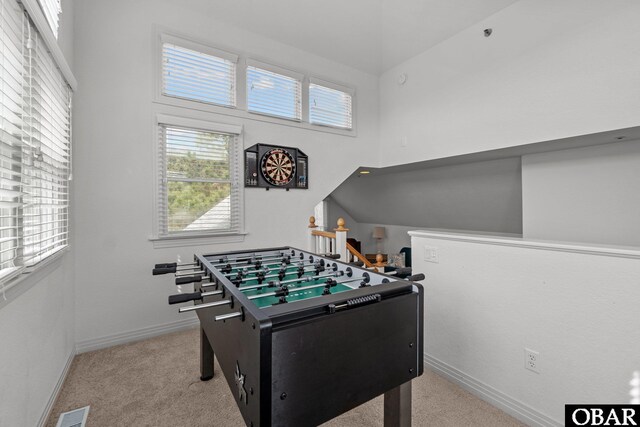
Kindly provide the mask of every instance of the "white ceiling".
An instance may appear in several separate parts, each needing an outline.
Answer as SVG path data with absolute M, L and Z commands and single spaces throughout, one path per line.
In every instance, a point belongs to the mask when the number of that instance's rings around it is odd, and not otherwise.
M 279 0 L 214 0 L 206 3 L 206 11 L 212 18 L 226 22 L 278 41 L 373 74 L 378 74 L 422 52 L 517 1 L 513 0 Z M 200 4 L 204 2 L 187 2 Z

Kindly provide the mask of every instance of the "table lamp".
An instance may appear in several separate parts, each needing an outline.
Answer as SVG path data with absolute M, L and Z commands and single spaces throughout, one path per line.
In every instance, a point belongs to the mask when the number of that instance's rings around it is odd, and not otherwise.
M 376 238 L 376 243 L 377 253 L 381 253 L 382 251 L 382 241 L 385 237 L 385 227 L 375 226 L 377 227 L 374 227 L 372 236 L 375 240 Z

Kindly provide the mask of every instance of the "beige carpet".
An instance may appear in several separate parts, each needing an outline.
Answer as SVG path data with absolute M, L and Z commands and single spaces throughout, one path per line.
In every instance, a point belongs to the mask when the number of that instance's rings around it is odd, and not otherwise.
M 46 427 L 55 427 L 60 413 L 87 405 L 91 406 L 87 425 L 92 426 L 172 426 L 244 426 L 243 420 L 222 374 L 207 382 L 199 381 L 199 331 L 195 330 L 171 334 L 143 341 L 79 355 L 75 358 Z M 426 369 L 425 374 L 413 381 L 413 426 L 522 426 L 517 420 Z M 379 397 L 325 424 L 324 427 L 339 427 L 382 426 L 383 415 L 382 398 Z M 216 373 L 220 372 L 216 362 Z

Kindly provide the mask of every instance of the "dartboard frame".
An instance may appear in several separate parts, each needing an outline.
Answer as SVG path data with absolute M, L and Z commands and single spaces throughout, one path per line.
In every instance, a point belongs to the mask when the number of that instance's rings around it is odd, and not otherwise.
M 308 156 L 298 149 L 293 147 L 277 146 L 265 144 L 257 144 L 245 150 L 245 187 L 272 188 L 297 189 L 308 189 Z

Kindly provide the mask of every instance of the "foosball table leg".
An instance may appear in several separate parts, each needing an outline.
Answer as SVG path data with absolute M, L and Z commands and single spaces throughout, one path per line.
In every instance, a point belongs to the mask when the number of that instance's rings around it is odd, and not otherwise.
M 395 388 L 390 390 L 384 394 L 384 427 L 411 427 L 411 380 Z
M 200 359 L 201 381 L 208 381 L 212 379 L 214 375 L 214 353 L 212 347 L 206 334 L 202 328 L 200 328 Z

